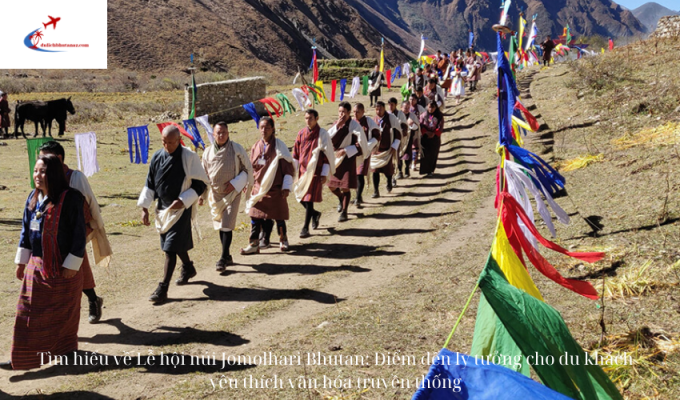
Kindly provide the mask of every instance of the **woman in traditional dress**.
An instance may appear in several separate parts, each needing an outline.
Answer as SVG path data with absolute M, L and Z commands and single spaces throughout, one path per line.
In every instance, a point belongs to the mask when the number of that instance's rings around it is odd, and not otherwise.
M 456 105 L 460 104 L 461 97 L 465 95 L 465 82 L 464 78 L 467 76 L 467 72 L 464 71 L 465 66 L 463 60 L 459 60 L 453 71 L 453 82 L 451 90 L 453 95 L 456 100 Z
M 419 173 L 428 177 L 432 177 L 436 168 L 441 142 L 441 135 L 443 131 L 444 123 L 444 117 L 438 106 L 436 101 L 430 101 L 426 113 L 420 116 L 421 132 L 421 139 L 420 143 L 423 155 L 421 160 Z
M 274 120 L 268 117 L 262 117 L 259 123 L 261 138 L 252 148 L 250 158 L 253 167 L 254 183 L 250 198 L 246 204 L 246 211 L 251 219 L 251 232 L 249 246 L 241 250 L 241 254 L 248 254 L 259 253 L 260 244 L 269 244 L 275 221 L 279 238 L 279 249 L 284 252 L 289 250 L 286 221 L 289 217 L 288 197 L 293 184 L 294 173 L 293 158 L 284 142 L 276 137 Z
M 17 307 L 10 362 L 1 364 L 4 369 L 24 370 L 41 367 L 41 355 L 48 354 L 52 356 L 70 354 L 78 349 L 78 333 L 83 275 L 79 270 L 85 254 L 86 232 L 83 195 L 76 190 L 70 189 L 61 162 L 55 155 L 41 155 L 35 165 L 33 177 L 36 189 L 29 195 L 25 207 L 19 245 L 15 261 L 17 278 L 23 281 Z

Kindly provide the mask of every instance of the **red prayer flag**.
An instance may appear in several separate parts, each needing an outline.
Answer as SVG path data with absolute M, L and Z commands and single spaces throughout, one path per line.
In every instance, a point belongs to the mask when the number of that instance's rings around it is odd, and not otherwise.
M 332 87 L 331 96 L 331 102 L 335 102 L 336 94 L 336 90 L 337 82 L 336 80 L 332 80 L 331 83 L 331 89 Z
M 386 71 L 386 76 L 387 86 L 389 90 L 391 87 L 391 70 L 389 69 L 387 70 Z
M 161 123 L 157 124 L 157 128 L 158 127 L 160 132 L 162 133 L 163 129 L 167 126 L 172 125 L 176 126 L 179 129 L 180 133 L 188 138 L 193 141 L 194 140 L 193 136 L 188 133 L 184 128 L 178 124 L 174 122 L 164 122 L 166 123 Z M 180 137 L 180 142 L 182 146 L 186 146 L 185 145 L 181 138 Z
M 522 232 L 517 219 L 519 217 L 530 232 L 543 246 L 560 253 L 590 263 L 598 261 L 604 257 L 605 253 L 601 252 L 571 252 L 542 237 L 534 225 L 516 200 L 508 192 L 501 193 L 502 203 L 501 218 L 511 246 L 520 259 L 524 263 L 521 255 L 523 250 L 533 265 L 544 275 L 562 286 L 571 290 L 585 297 L 596 300 L 600 297 L 597 292 L 589 282 L 573 279 L 564 278 L 538 251 L 528 240 Z

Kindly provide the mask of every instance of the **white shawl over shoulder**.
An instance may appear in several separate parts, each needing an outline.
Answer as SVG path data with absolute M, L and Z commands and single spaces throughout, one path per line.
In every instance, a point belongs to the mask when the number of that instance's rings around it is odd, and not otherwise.
M 335 161 L 334 150 L 330 136 L 326 130 L 320 127 L 318 143 L 317 147 L 313 151 L 312 156 L 308 163 L 305 173 L 300 176 L 294 186 L 293 190 L 299 203 L 303 199 L 307 192 L 315 174 L 318 162 L 320 158 L 320 153 L 323 152 L 326 156 L 328 158 L 331 175 L 335 173 Z M 300 172 L 296 171 L 296 175 Z
M 292 155 L 283 141 L 277 138 L 275 142 L 276 144 L 276 157 L 272 160 L 263 177 L 258 193 L 253 195 L 246 201 L 245 212 L 247 214 L 252 206 L 259 202 L 263 198 L 267 195 L 273 184 L 278 170 L 279 160 L 283 159 L 292 164 L 293 160 Z

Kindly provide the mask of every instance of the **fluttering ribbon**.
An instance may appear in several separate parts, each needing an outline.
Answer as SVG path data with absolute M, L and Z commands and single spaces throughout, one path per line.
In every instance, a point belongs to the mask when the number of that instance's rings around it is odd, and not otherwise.
M 340 101 L 343 101 L 344 99 L 345 91 L 347 83 L 347 79 L 342 79 L 340 82 Z
M 247 113 L 252 117 L 255 122 L 257 127 L 259 128 L 259 124 L 260 118 L 259 114 L 256 109 L 254 103 L 250 103 L 246 104 L 242 105 L 242 106 Z
M 337 80 L 332 80 L 331 83 L 331 102 L 335 102 L 336 96 Z
M 198 129 L 195 122 L 195 119 L 191 119 L 187 120 L 183 120 L 183 124 L 185 129 L 190 136 L 192 136 L 192 142 L 196 148 L 201 147 L 199 148 L 205 149 L 205 144 L 201 137 Z
M 391 71 L 389 68 L 386 72 L 386 81 L 388 89 L 392 88 L 391 87 Z
M 283 113 L 282 116 L 286 116 L 287 114 L 291 114 L 297 111 L 289 99 L 285 94 L 281 93 L 275 95 L 275 97 L 281 105 L 283 109 Z
M 283 108 L 279 102 L 275 98 L 270 97 L 264 98 L 258 101 L 263 104 L 267 112 L 272 119 L 273 117 L 272 112 L 273 111 L 277 118 L 283 115 Z M 269 109 L 271 107 L 271 112 Z M 269 106 L 269 108 L 266 107 Z
M 140 163 L 146 164 L 148 160 L 149 140 L 149 135 L 148 126 L 144 125 L 144 126 L 133 127 L 127 128 L 130 162 L 138 164 Z M 133 151 L 134 153 L 134 162 L 133 159 Z

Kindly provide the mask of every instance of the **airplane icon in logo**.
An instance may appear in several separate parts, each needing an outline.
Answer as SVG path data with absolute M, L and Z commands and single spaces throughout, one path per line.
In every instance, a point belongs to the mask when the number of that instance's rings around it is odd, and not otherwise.
M 48 16 L 50 20 L 48 23 L 43 23 L 45 30 L 49 25 L 53 25 L 54 29 L 56 29 L 56 23 L 62 19 L 59 17 L 55 18 L 51 16 L 48 15 Z

